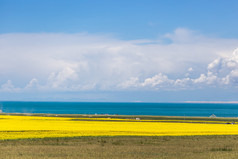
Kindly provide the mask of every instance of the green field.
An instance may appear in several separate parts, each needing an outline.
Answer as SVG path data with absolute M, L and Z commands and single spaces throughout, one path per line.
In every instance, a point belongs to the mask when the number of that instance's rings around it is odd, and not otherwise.
M 238 159 L 238 136 L 186 136 L 182 137 L 178 136 L 176 137 L 91 137 L 69 138 L 56 138 L 24 140 L 14 140 L 0 141 L 0 151 L 1 153 L 0 158 L 5 159 L 18 159 L 59 158 L 63 159 L 67 158 L 70 159 L 83 158 L 88 159 L 92 158 L 127 159 L 131 158 L 142 159 L 150 158 L 151 159 L 190 159 Z
M 50 114 L 24 113 L 0 113 L 0 115 L 22 116 L 31 116 L 50 117 L 62 117 L 79 118 L 87 120 L 87 119 L 100 118 L 120 119 L 134 119 L 139 118 L 142 120 L 163 120 L 165 121 L 170 120 L 174 120 L 175 123 L 177 119 L 178 120 L 182 120 L 180 121 L 185 122 L 195 121 L 205 123 L 208 121 L 210 122 L 214 121 L 229 122 L 238 122 L 238 118 L 232 117 L 199 117 L 181 116 L 158 116 L 140 115 L 100 115 L 96 115 L 72 114 Z

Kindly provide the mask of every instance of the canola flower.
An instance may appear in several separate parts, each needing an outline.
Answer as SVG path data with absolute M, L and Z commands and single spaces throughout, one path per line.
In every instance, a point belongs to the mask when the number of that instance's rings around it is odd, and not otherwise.
M 35 138 L 58 137 L 66 137 L 89 136 L 173 136 L 196 135 L 238 135 L 238 125 L 224 124 L 213 124 L 191 123 L 185 123 L 163 122 L 154 120 L 152 121 L 145 121 L 147 122 L 133 120 L 129 121 L 127 120 L 119 119 L 115 121 L 115 119 L 98 118 L 93 120 L 82 120 L 82 118 L 48 117 L 26 116 L 14 116 L 0 115 L 0 140 L 13 139 Z

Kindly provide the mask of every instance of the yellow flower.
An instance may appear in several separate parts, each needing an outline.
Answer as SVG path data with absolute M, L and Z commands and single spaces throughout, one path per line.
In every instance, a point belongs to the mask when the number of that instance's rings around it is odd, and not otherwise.
M 11 139 L 34 138 L 59 137 L 65 137 L 88 136 L 173 136 L 196 135 L 227 135 L 238 134 L 238 125 L 224 124 L 217 124 L 187 123 L 177 123 L 170 121 L 162 122 L 159 120 L 138 120 L 120 119 L 98 118 L 93 118 L 85 120 L 85 118 L 46 117 L 26 116 L 14 116 L 0 115 L 0 140 Z

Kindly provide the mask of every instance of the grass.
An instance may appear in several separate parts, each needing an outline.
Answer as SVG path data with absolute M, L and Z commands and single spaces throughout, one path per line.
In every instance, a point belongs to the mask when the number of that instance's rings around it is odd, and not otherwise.
M 100 115 L 76 114 L 49 114 L 31 113 L 0 113 L 0 115 L 23 116 L 32 116 L 51 117 L 57 117 L 76 118 L 81 118 L 86 120 L 89 119 L 98 118 L 102 118 L 121 119 L 132 119 L 139 118 L 142 120 L 180 120 L 187 121 L 185 120 L 204 121 L 217 121 L 238 122 L 238 118 L 230 117 L 199 117 L 181 116 L 158 116 L 140 115 L 102 115 L 98 114 Z
M 234 159 L 238 158 L 238 136 L 176 136 L 170 137 L 166 136 L 160 137 L 122 137 L 118 136 L 116 137 L 89 137 L 67 138 L 55 138 L 35 139 L 13 140 L 0 141 L 0 151 L 1 153 L 0 158 L 8 159 L 12 158 L 17 159 L 28 159 L 32 158 L 36 159 L 43 158 L 54 158 L 65 159 L 83 158 L 88 159 L 93 158 L 102 159 L 100 158 L 121 159 L 128 159 L 132 158 L 141 159 L 147 158 L 152 159 L 192 159 L 190 158 L 199 159 Z

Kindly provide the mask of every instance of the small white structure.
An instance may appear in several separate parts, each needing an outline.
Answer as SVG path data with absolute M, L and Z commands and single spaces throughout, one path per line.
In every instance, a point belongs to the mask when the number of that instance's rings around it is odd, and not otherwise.
M 216 118 L 216 115 L 213 114 L 209 117 L 212 118 Z
M 136 118 L 136 120 L 140 120 L 140 118 Z

